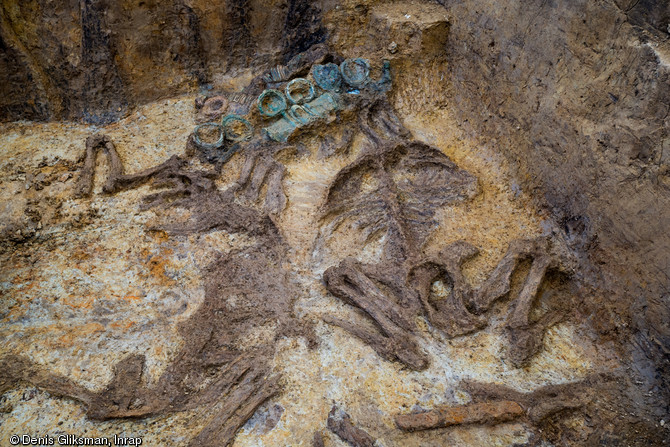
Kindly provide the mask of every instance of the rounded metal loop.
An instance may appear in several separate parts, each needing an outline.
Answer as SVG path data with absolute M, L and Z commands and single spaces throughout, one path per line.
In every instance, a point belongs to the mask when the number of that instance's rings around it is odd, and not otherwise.
M 310 101 L 314 98 L 316 94 L 314 85 L 308 79 L 302 78 L 296 78 L 287 83 L 285 88 L 285 92 L 286 96 L 292 104 L 302 104 Z M 294 96 L 295 93 L 301 91 L 302 89 L 303 93 L 306 89 L 307 93 L 299 97 Z
M 272 89 L 267 89 L 261 93 L 257 100 L 258 108 L 262 116 L 269 117 L 273 117 L 285 111 L 287 107 L 287 102 L 285 97 L 280 91 Z
M 212 149 L 217 148 L 223 145 L 225 132 L 223 128 L 220 124 L 212 122 L 197 125 L 194 131 L 194 138 L 195 144 L 201 148 L 206 149 Z M 219 131 L 219 136 L 215 143 L 209 143 L 203 142 L 200 136 L 199 131 L 204 128 L 215 128 Z
M 242 141 L 247 141 L 252 138 L 254 131 L 254 126 L 249 121 L 238 115 L 231 114 L 224 117 L 221 124 L 225 133 L 225 137 L 229 140 L 237 142 Z M 240 123 L 246 128 L 241 132 L 239 132 L 230 124 L 235 122 Z
M 369 63 L 366 59 L 358 58 L 347 59 L 340 64 L 340 71 L 346 83 L 353 87 L 363 87 L 368 81 L 370 68 Z
M 305 125 L 312 121 L 316 115 L 306 106 L 296 104 L 291 107 L 290 112 L 291 118 L 299 122 L 300 124 Z

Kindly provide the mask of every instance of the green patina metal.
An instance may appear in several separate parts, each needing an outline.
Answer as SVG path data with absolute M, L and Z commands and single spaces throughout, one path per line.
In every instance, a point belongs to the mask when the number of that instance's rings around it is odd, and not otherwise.
M 360 58 L 355 58 L 346 60 L 340 64 L 340 72 L 345 82 L 351 87 L 360 88 L 365 86 L 369 80 L 370 65 L 368 60 Z
M 334 93 L 330 92 L 326 92 L 308 104 L 305 105 L 305 107 L 312 115 L 319 116 L 324 116 L 338 108 L 338 96 Z
M 382 74 L 380 80 L 372 84 L 372 88 L 377 91 L 381 92 L 385 92 L 391 89 L 392 84 L 392 80 L 390 70 L 390 61 L 384 59 L 382 69 Z
M 334 93 L 326 92 L 307 104 L 301 105 L 294 105 L 278 120 L 273 123 L 264 130 L 270 139 L 280 142 L 286 142 L 295 130 L 311 123 L 321 118 L 325 118 L 328 114 L 338 108 L 338 102 Z
M 290 116 L 301 125 L 306 125 L 315 120 L 315 119 L 319 117 L 307 108 L 301 105 L 297 105 L 292 106 L 290 110 Z
M 370 62 L 365 58 L 351 58 L 343 61 L 339 66 L 334 63 L 318 64 L 312 66 L 310 79 L 302 77 L 295 78 L 285 83 L 281 82 L 289 76 L 286 67 L 280 66 L 265 80 L 280 81 L 276 88 L 267 88 L 257 97 L 257 108 L 264 119 L 276 118 L 263 129 L 263 135 L 272 140 L 279 142 L 286 142 L 296 130 L 327 118 L 329 114 L 339 109 L 355 107 L 360 103 L 354 95 L 364 93 L 387 92 L 391 86 L 390 62 L 384 59 L 380 78 L 377 82 L 370 79 Z M 254 126 L 243 116 L 232 113 L 223 118 L 221 123 L 209 122 L 195 126 L 193 140 L 203 156 L 210 162 L 225 162 L 241 147 L 239 143 L 251 140 L 254 134 Z M 228 97 L 231 102 L 251 100 L 252 96 L 241 93 Z
M 196 126 L 194 133 L 194 138 L 195 144 L 199 147 L 203 149 L 214 149 L 222 146 L 224 141 L 224 137 L 225 133 L 223 127 L 217 123 L 209 122 Z M 211 143 L 206 142 L 202 141 L 202 137 L 199 131 L 209 128 L 214 128 L 218 130 L 219 137 L 215 142 Z
M 194 130 L 194 142 L 200 149 L 208 151 L 214 149 L 222 149 L 224 145 L 224 141 L 227 140 L 234 142 L 248 141 L 252 138 L 254 131 L 254 127 L 249 121 L 238 115 L 231 114 L 224 117 L 221 123 L 209 122 L 198 125 Z M 201 132 L 207 129 L 214 129 L 218 132 L 216 141 L 212 142 L 203 141 L 204 136 Z
M 304 78 L 296 78 L 287 83 L 285 90 L 286 97 L 293 104 L 301 104 L 313 100 L 316 94 L 314 85 L 308 80 Z
M 342 83 L 342 76 L 340 72 L 340 68 L 334 63 L 329 63 L 322 65 L 318 64 L 313 66 L 312 75 L 317 85 L 322 89 L 328 91 L 339 91 Z
M 296 78 L 288 82 L 284 89 L 285 95 L 278 90 L 270 89 L 265 90 L 258 98 L 258 108 L 264 118 L 278 117 L 276 121 L 265 127 L 264 132 L 267 137 L 277 142 L 286 142 L 296 130 L 325 117 L 342 106 L 339 91 L 346 85 L 345 92 L 351 94 L 360 94 L 362 89 L 373 92 L 387 92 L 391 86 L 390 63 L 387 59 L 383 62 L 381 78 L 375 82 L 370 79 L 370 64 L 368 60 L 360 58 L 350 58 L 342 62 L 339 67 L 333 63 L 313 66 L 311 72 L 315 84 L 305 78 Z M 317 85 L 322 94 L 317 96 Z M 346 99 L 344 104 L 348 103 Z
M 287 107 L 287 102 L 285 97 L 280 91 L 272 89 L 264 90 L 259 97 L 257 102 L 259 111 L 263 117 L 274 117 L 285 111 Z
M 264 130 L 267 136 L 271 139 L 275 141 L 282 142 L 286 142 L 295 129 L 299 127 L 299 123 L 295 119 L 290 118 L 288 114 L 284 114 L 284 116 L 267 127 Z
M 224 117 L 221 124 L 225 131 L 225 135 L 228 140 L 236 142 L 247 141 L 252 138 L 254 131 L 254 127 L 249 121 L 238 115 L 231 114 Z M 245 130 L 239 131 L 240 124 Z

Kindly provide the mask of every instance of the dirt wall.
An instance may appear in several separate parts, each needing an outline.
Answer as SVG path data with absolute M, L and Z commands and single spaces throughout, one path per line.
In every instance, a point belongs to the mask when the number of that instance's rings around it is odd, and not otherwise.
M 0 46 L 3 50 L 0 66 L 2 81 L 0 89 L 0 122 L 21 119 L 43 120 L 54 119 L 81 119 L 96 124 L 112 122 L 125 115 L 134 106 L 215 83 L 220 74 L 288 59 L 323 39 L 326 35 L 320 28 L 321 3 L 298 0 L 193 1 L 175 0 L 164 2 L 152 0 L 136 2 L 97 0 L 54 2 L 33 0 L 25 2 L 5 1 L 0 5 Z
M 670 269 L 670 236 L 667 231 L 670 221 L 670 47 L 667 25 L 670 9 L 668 2 L 554 1 L 509 2 L 478 1 L 466 2 L 443 2 L 453 20 L 448 49 L 453 95 L 462 120 L 470 123 L 472 134 L 495 146 L 511 160 L 524 187 L 551 210 L 575 248 L 584 253 L 584 280 L 596 292 L 583 308 L 603 336 L 621 341 L 634 361 L 636 379 L 644 382 L 639 392 L 660 414 L 667 411 L 667 373 L 670 344 L 668 276 Z

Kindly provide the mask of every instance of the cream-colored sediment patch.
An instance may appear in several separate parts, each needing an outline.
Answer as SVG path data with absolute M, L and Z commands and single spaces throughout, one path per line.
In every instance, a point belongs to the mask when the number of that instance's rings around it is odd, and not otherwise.
M 194 95 L 186 95 L 180 97 L 154 102 L 137 108 L 135 112 L 118 122 L 105 126 L 97 126 L 68 122 L 37 123 L 24 121 L 0 124 L 0 169 L 10 163 L 16 166 L 35 166 L 44 158 L 51 159 L 57 157 L 68 160 L 75 161 L 84 155 L 85 139 L 90 135 L 97 132 L 103 132 L 111 137 L 123 161 L 127 174 L 147 168 L 167 159 L 172 155 L 183 153 L 187 137 L 192 132 L 194 125 Z
M 149 377 L 159 375 L 173 353 L 179 346 L 179 338 L 175 336 L 165 337 L 165 333 L 173 332 L 174 326 L 192 313 L 204 298 L 199 272 L 203 262 L 194 262 L 191 258 L 197 251 L 194 246 L 175 240 L 160 240 L 145 231 L 148 213 L 141 215 L 127 215 L 136 205 L 130 203 L 109 207 L 97 197 L 88 206 L 96 207 L 104 217 L 76 231 L 64 225 L 57 225 L 46 230 L 53 245 L 49 251 L 37 244 L 23 250 L 30 258 L 11 256 L 0 275 L 4 297 L 3 306 L 5 312 L 0 331 L 6 341 L 2 348 L 3 352 L 21 353 L 89 387 L 100 389 L 111 377 L 111 366 L 130 353 L 147 353 Z M 63 206 L 63 214 L 76 214 L 80 205 L 69 203 Z
M 534 238 L 544 233 L 541 224 L 546 218 L 531 205 L 531 199 L 523 192 L 510 175 L 506 160 L 489 144 L 483 145 L 464 137 L 459 125 L 447 111 L 443 110 L 427 117 L 411 116 L 406 118 L 406 124 L 411 128 L 418 139 L 439 148 L 461 168 L 475 175 L 479 181 L 481 193 L 471 201 L 443 208 L 438 215 L 439 226 L 426 245 L 426 253 L 434 253 L 449 243 L 459 240 L 464 240 L 477 247 L 480 251 L 479 255 L 466 265 L 465 273 L 475 286 L 481 283 L 503 256 L 512 240 L 522 238 Z
M 205 297 L 200 273 L 214 256 L 250 245 L 254 241 L 245 235 L 229 234 L 217 231 L 191 237 L 174 237 L 148 229 L 157 222 L 188 222 L 188 213 L 183 210 L 159 211 L 139 211 L 142 198 L 152 192 L 147 186 L 110 196 L 101 195 L 100 190 L 105 178 L 107 162 L 104 156 L 98 156 L 93 195 L 88 199 L 72 199 L 78 171 L 55 181 L 38 192 L 32 184 L 26 189 L 27 177 L 13 174 L 18 167 L 27 171 L 43 169 L 37 166 L 45 158 L 49 164 L 57 158 L 74 162 L 84 155 L 86 136 L 102 131 L 113 139 L 128 173 L 141 171 L 184 152 L 187 137 L 193 127 L 193 95 L 145 105 L 124 120 L 103 128 L 73 123 L 41 123 L 19 122 L 0 125 L 0 169 L 10 174 L 0 179 L 3 222 L 20 222 L 28 201 L 48 197 L 62 201 L 55 222 L 42 223 L 35 239 L 21 246 L 19 250 L 0 255 L 0 337 L 4 342 L 0 348 L 0 355 L 13 353 L 27 356 L 53 373 L 62 375 L 89 389 L 100 390 L 110 381 L 113 366 L 129 354 L 146 355 L 145 381 L 151 384 L 160 376 L 182 344 L 176 327 L 196 310 Z M 44 408 L 26 408 L 26 414 L 17 411 L 0 415 L 2 427 L 17 427 L 18 433 L 36 433 L 48 424 L 35 425 L 34 417 L 42 421 L 60 414 L 61 422 L 75 420 L 78 413 L 68 410 L 74 403 L 46 397 Z M 82 420 L 76 422 L 78 434 L 98 424 Z

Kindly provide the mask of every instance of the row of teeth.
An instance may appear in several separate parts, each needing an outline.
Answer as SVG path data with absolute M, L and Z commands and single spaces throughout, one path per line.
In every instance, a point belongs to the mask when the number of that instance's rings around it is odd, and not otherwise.
M 267 83 L 284 81 L 288 79 L 288 71 L 287 67 L 280 65 L 279 64 L 276 68 L 272 68 L 269 74 L 265 75 L 263 79 Z
M 277 67 L 271 69 L 269 74 L 265 75 L 263 78 L 266 83 L 279 82 L 287 80 L 289 76 L 287 67 L 282 65 L 278 65 Z M 229 98 L 230 101 L 236 102 L 242 104 L 247 104 L 251 102 L 254 98 L 248 95 L 241 93 L 233 93 Z

